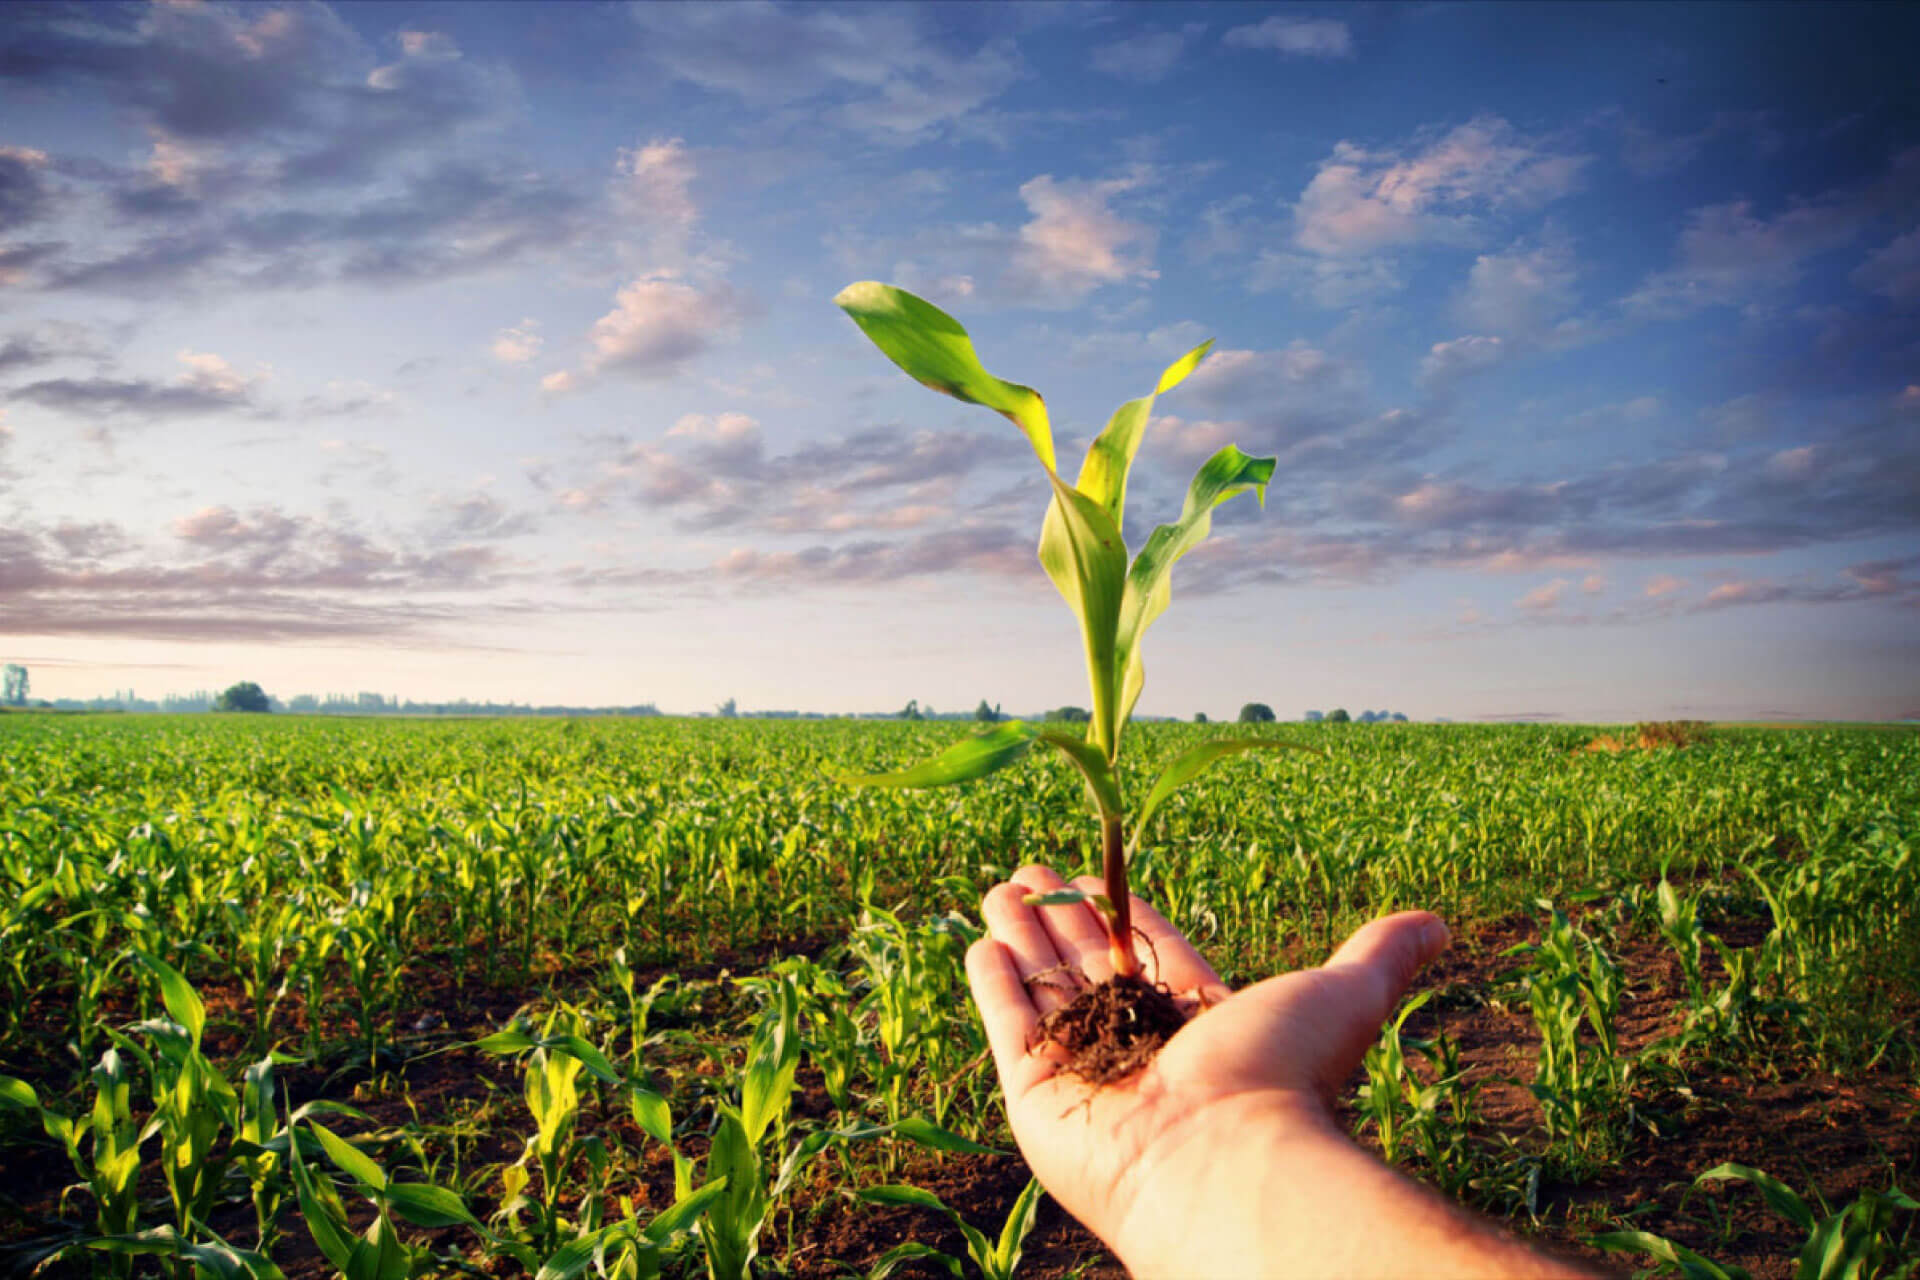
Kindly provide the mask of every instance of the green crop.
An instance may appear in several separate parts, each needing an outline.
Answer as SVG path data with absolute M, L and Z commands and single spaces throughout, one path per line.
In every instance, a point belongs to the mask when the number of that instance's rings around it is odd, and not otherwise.
M 979 778 L 1014 763 L 1037 742 L 1059 749 L 1078 767 L 1101 828 L 1105 894 L 1089 896 L 1066 890 L 1056 898 L 1086 898 L 1106 924 L 1115 974 L 1132 976 L 1141 972 L 1130 923 L 1127 861 L 1157 811 L 1175 791 L 1223 757 L 1251 749 L 1295 746 L 1275 739 L 1207 740 L 1170 762 L 1129 816 L 1118 767 L 1122 734 L 1144 686 L 1143 635 L 1170 604 L 1172 567 L 1210 534 L 1212 509 L 1249 490 L 1262 502 L 1277 460 L 1251 457 L 1227 444 L 1199 467 L 1177 521 L 1157 527 L 1131 562 L 1121 533 L 1129 472 L 1157 397 L 1176 388 L 1203 361 L 1213 342 L 1202 343 L 1167 366 L 1149 395 L 1123 403 L 1090 446 L 1076 481 L 1069 485 L 1059 474 L 1046 403 L 1032 388 L 998 379 L 981 366 L 966 330 L 943 310 L 904 290 L 871 281 L 849 285 L 835 299 L 877 347 L 915 380 L 946 395 L 998 411 L 1023 431 L 1046 475 L 1052 493 L 1038 547 L 1039 562 L 1080 623 L 1092 706 L 1085 738 L 1014 721 L 970 738 L 916 768 L 846 779 L 863 786 L 941 787 Z

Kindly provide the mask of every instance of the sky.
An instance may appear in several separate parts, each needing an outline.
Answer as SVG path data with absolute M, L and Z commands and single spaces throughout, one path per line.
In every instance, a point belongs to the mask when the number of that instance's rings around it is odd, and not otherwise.
M 37 697 L 180 693 L 251 678 L 276 695 L 373 690 L 409 698 L 833 711 L 1087 704 L 1077 626 L 1034 559 L 1048 481 L 1009 422 L 907 380 L 830 301 L 849 282 L 877 278 L 919 292 L 965 323 L 987 368 L 1046 395 L 1067 472 L 1110 413 L 1205 338 L 1213 354 L 1154 410 L 1130 490 L 1128 543 L 1175 516 L 1193 467 L 1226 442 L 1279 460 L 1264 506 L 1238 498 L 1175 573 L 1173 607 L 1148 636 L 1142 715 L 1380 708 L 1421 718 L 1906 718 L 1920 712 L 1920 7 L 1809 6 L 429 4 L 10 4 L 0 25 L 0 659 L 28 665 Z

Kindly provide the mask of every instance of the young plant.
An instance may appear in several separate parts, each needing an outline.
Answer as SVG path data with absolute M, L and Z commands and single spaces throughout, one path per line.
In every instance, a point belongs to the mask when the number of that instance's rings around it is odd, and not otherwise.
M 1114 972 L 1133 979 L 1142 971 L 1132 938 L 1126 866 L 1156 812 L 1179 787 L 1225 756 L 1250 749 L 1295 745 L 1268 739 L 1222 739 L 1196 745 L 1175 758 L 1131 812 L 1123 798 L 1117 765 L 1123 731 L 1144 686 L 1143 636 L 1170 603 L 1172 566 L 1209 534 L 1213 508 L 1250 489 L 1261 501 L 1277 460 L 1250 457 L 1231 444 L 1203 463 L 1189 487 L 1179 519 L 1155 529 L 1131 564 L 1121 535 L 1128 475 L 1157 396 L 1178 387 L 1209 352 L 1209 340 L 1168 365 L 1150 395 L 1124 403 L 1093 442 L 1073 484 L 1059 475 L 1047 407 L 1036 390 L 996 378 L 981 366 L 965 328 L 939 308 L 904 290 L 871 281 L 850 285 L 834 299 L 878 348 L 914 379 L 951 397 L 998 411 L 1023 431 L 1047 477 L 1052 496 L 1038 543 L 1039 562 L 1080 622 L 1092 703 L 1085 738 L 1012 721 L 963 741 L 925 764 L 901 771 L 845 779 L 860 786 L 937 787 L 973 780 L 1010 765 L 1038 741 L 1062 751 L 1082 773 L 1102 836 L 1104 893 L 1086 898 L 1105 922 Z

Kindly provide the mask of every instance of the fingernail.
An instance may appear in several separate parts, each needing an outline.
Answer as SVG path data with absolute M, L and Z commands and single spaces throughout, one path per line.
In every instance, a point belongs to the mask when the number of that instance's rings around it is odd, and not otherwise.
M 1434 918 L 1423 924 L 1421 932 L 1421 949 L 1424 956 L 1432 957 L 1445 947 L 1450 939 L 1450 932 L 1441 920 Z

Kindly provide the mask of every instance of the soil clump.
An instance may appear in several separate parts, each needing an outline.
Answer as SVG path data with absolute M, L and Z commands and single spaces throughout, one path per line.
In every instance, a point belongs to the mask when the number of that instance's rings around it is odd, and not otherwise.
M 1035 1048 L 1051 1043 L 1065 1053 L 1059 1069 L 1097 1088 L 1124 1080 L 1145 1067 L 1172 1036 L 1188 1023 L 1188 1014 L 1167 989 L 1136 976 L 1117 976 L 1083 990 L 1073 1001 L 1042 1016 L 1036 1027 Z

